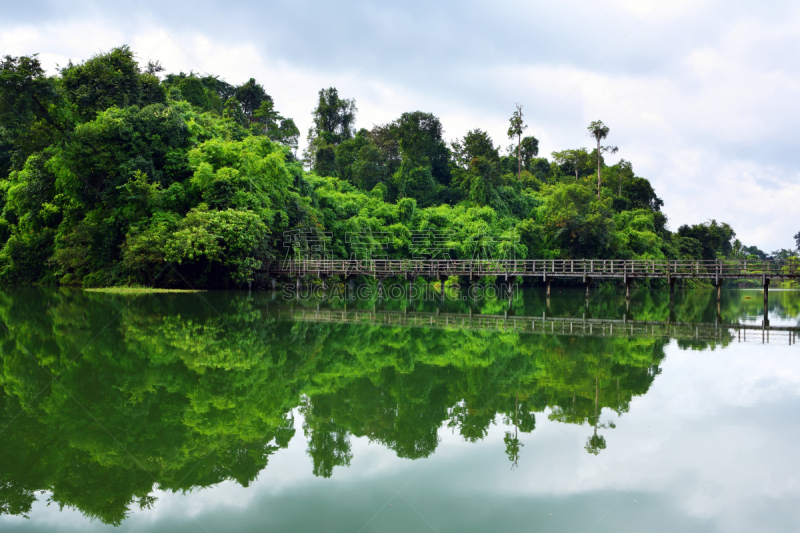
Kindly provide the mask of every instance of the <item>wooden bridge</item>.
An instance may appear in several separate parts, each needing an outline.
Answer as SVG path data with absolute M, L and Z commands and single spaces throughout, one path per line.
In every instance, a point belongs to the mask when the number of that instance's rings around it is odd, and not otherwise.
M 661 321 L 559 317 L 543 317 L 486 314 L 446 313 L 366 310 L 362 309 L 318 309 L 285 307 L 269 307 L 268 314 L 276 319 L 321 323 L 359 324 L 392 327 L 419 327 L 438 329 L 476 330 L 514 332 L 525 334 L 546 334 L 591 337 L 642 337 L 723 342 L 745 342 L 795 344 L 800 327 L 794 326 L 768 326 L 766 320 L 760 324 L 684 322 L 667 320 Z
M 688 261 L 678 260 L 609 260 L 587 259 L 553 260 L 499 260 L 401 259 L 303 259 L 268 262 L 265 266 L 268 274 L 295 277 L 314 276 L 323 279 L 338 275 L 351 280 L 358 276 L 368 276 L 376 278 L 402 277 L 406 279 L 421 277 L 445 279 L 451 276 L 461 276 L 471 282 L 489 275 L 504 278 L 539 278 L 547 284 L 547 294 L 550 295 L 550 283 L 555 279 L 579 279 L 586 284 L 587 296 L 590 280 L 621 279 L 626 287 L 626 297 L 630 295 L 630 283 L 635 280 L 664 279 L 670 283 L 670 300 L 674 294 L 674 284 L 676 279 L 710 279 L 717 288 L 717 296 L 719 300 L 721 286 L 724 280 L 757 280 L 764 286 L 764 297 L 766 302 L 770 280 L 800 280 L 800 260 L 794 259 L 781 261 L 741 260 Z

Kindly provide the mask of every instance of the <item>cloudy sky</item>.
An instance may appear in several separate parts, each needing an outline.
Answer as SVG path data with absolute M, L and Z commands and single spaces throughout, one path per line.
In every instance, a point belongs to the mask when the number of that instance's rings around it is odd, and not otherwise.
M 217 74 L 235 85 L 255 76 L 275 99 L 278 109 L 307 130 L 317 90 L 332 85 L 357 102 L 359 128 L 390 121 L 405 111 L 422 110 L 440 116 L 450 140 L 477 126 L 489 131 L 496 143 L 507 146 L 506 128 L 516 101 L 523 105 L 528 132 L 540 139 L 541 156 L 556 150 L 591 145 L 585 126 L 600 118 L 611 128 L 608 142 L 621 148 L 617 156 L 631 161 L 637 174 L 650 179 L 664 202 L 671 228 L 714 218 L 731 223 L 742 241 L 769 251 L 793 245 L 792 235 L 800 230 L 800 182 L 797 168 L 800 143 L 795 126 L 800 116 L 800 3 L 788 1 L 748 2 L 740 0 L 591 0 L 463 2 L 440 0 L 311 2 L 307 0 L 244 1 L 198 0 L 159 1 L 137 0 L 56 2 L 43 0 L 4 2 L 0 24 L 0 55 L 38 53 L 48 69 L 87 57 L 120 44 L 129 44 L 142 60 L 159 59 L 167 70 Z

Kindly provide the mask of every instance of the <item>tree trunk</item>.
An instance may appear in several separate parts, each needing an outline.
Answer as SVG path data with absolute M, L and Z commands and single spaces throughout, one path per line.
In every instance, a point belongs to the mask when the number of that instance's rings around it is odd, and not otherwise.
M 36 95 L 33 95 L 32 98 L 43 114 L 43 116 L 48 123 L 63 133 L 66 132 L 64 128 L 55 122 L 55 121 L 49 112 L 46 108 L 41 102 Z
M 598 138 L 597 145 L 597 163 L 598 185 L 597 198 L 599 202 L 601 198 L 601 185 L 600 162 L 600 141 Z
M 594 417 L 595 418 L 594 423 L 594 436 L 597 437 L 597 428 L 599 420 L 598 412 L 599 394 L 599 383 L 598 378 L 595 378 L 596 386 L 595 406 Z
M 522 135 L 518 136 L 518 181 L 521 181 L 521 136 Z

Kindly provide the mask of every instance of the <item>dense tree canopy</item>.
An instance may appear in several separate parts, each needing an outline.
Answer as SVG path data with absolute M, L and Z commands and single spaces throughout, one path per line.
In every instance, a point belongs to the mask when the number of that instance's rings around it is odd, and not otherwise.
M 598 146 L 592 152 L 581 147 L 552 153 L 552 161 L 538 156 L 538 139 L 523 136 L 521 106 L 512 118 L 509 134 L 516 142 L 503 154 L 488 133 L 477 127 L 448 142 L 440 119 L 424 111 L 407 112 L 390 123 L 356 130 L 357 106 L 334 88 L 321 89 L 302 162 L 296 152 L 300 132 L 292 119 L 282 116 L 267 89 L 253 77 L 237 87 L 215 76 L 180 73 L 162 75 L 159 63 L 140 65 L 127 45 L 46 74 L 36 56 L 2 58 L 0 73 L 0 282 L 99 285 L 135 283 L 211 287 L 235 286 L 253 280 L 264 261 L 283 255 L 290 244 L 284 232 L 331 235 L 327 248 L 345 257 L 356 253 L 346 235 L 354 231 L 393 236 L 383 251 L 394 257 L 408 256 L 413 233 L 442 232 L 460 236 L 450 241 L 449 257 L 472 257 L 471 243 L 491 241 L 492 252 L 507 251 L 517 235 L 521 240 L 514 253 L 533 258 L 671 258 L 711 259 L 745 254 L 748 247 L 732 243 L 735 234 L 728 224 L 712 221 L 669 232 L 662 202 L 648 180 L 636 175 L 630 161 L 607 165 L 602 155 L 614 150 L 599 145 L 610 129 L 598 120 L 589 129 Z

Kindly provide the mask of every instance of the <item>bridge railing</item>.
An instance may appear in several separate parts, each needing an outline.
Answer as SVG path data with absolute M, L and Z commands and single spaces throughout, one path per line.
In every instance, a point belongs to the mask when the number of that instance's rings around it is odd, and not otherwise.
M 665 337 L 680 339 L 708 339 L 733 340 L 737 335 L 739 340 L 766 341 L 784 339 L 793 345 L 800 327 L 788 326 L 769 326 L 765 324 L 721 323 L 614 319 L 602 318 L 515 316 L 489 314 L 437 313 L 414 311 L 369 310 L 363 309 L 329 309 L 294 307 L 278 307 L 269 309 L 269 313 L 276 318 L 299 321 L 347 323 L 351 324 L 458 329 L 497 330 L 559 335 L 632 337 L 636 336 Z
M 388 275 L 409 274 L 419 276 L 463 275 L 484 276 L 495 275 L 552 276 L 620 277 L 624 276 L 643 277 L 667 277 L 671 276 L 712 278 L 717 277 L 752 277 L 756 276 L 779 277 L 800 277 L 800 260 L 793 259 L 783 261 L 741 260 L 615 260 L 593 259 L 511 259 L 507 260 L 475 259 L 462 260 L 438 259 L 431 260 L 423 259 L 322 259 L 290 260 L 272 263 L 268 266 L 269 271 L 294 274 L 305 273 L 328 273 Z

